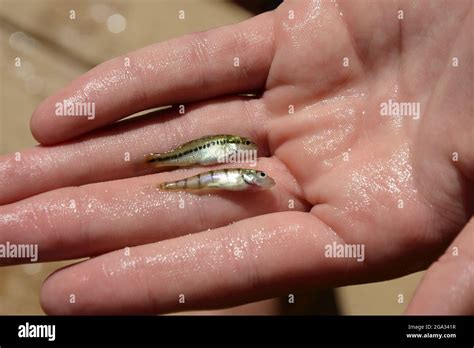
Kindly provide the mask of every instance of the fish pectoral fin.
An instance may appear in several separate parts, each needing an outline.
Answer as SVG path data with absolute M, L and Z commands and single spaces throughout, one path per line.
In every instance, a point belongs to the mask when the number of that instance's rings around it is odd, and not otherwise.
M 221 186 L 220 183 L 216 182 L 209 182 L 205 184 L 204 187 L 211 188 L 219 188 Z
M 252 179 L 252 178 L 247 175 L 248 174 L 243 174 L 242 177 L 243 181 L 250 186 L 255 186 L 255 184 Z
M 234 146 L 232 145 L 234 144 L 226 144 L 225 147 L 225 151 L 226 155 L 230 155 L 238 152 L 238 149 Z

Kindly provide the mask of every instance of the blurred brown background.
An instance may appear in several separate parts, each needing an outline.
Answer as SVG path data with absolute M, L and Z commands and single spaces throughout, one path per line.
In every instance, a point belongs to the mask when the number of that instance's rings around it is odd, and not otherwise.
M 270 8 L 268 1 L 187 0 L 137 0 L 133 1 L 117 0 L 112 1 L 90 0 L 0 0 L 0 154 L 10 153 L 36 144 L 29 131 L 29 118 L 40 101 L 94 66 L 110 58 L 158 41 L 164 40 L 184 34 L 242 21 L 254 15 L 253 12 Z M 402 313 L 420 279 L 421 272 L 413 275 L 386 282 L 335 289 L 335 300 L 340 314 L 398 314 Z M 0 314 L 43 314 L 39 304 L 39 292 L 42 282 L 51 272 L 67 263 L 35 264 L 0 268 Z M 323 304 L 332 301 L 330 292 L 314 295 L 313 302 Z M 257 313 L 257 307 L 247 306 L 233 310 L 234 313 Z M 185 11 L 185 20 L 178 19 L 180 9 Z M 15 67 L 16 58 L 21 58 L 21 67 Z M 398 303 L 398 294 L 403 294 L 404 303 Z

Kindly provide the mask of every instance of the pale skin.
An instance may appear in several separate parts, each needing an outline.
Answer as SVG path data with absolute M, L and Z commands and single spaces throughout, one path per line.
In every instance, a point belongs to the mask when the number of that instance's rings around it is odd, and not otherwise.
M 385 1 L 370 3 L 359 1 L 337 2 L 287 1 L 276 10 L 241 23 L 160 43 L 101 64 L 40 104 L 32 117 L 31 130 L 42 146 L 22 151 L 22 161 L 15 161 L 13 153 L 0 158 L 0 243 L 39 243 L 41 261 L 96 256 L 60 270 L 47 279 L 41 293 L 41 304 L 48 314 L 92 314 L 163 313 L 186 310 L 227 307 L 307 289 L 379 281 L 430 267 L 407 311 L 413 314 L 473 314 L 473 226 L 467 223 L 473 214 L 474 145 L 473 88 L 472 2 Z M 136 176 L 134 160 L 147 153 L 164 151 L 207 134 L 234 134 L 252 138 L 259 146 L 258 167 L 277 181 L 271 190 L 249 194 L 244 192 L 207 195 L 161 192 L 152 185 L 200 172 L 199 168 Z M 54 116 L 55 104 L 67 98 L 96 103 L 96 119 Z M 381 116 L 379 104 L 388 100 L 421 102 L 421 118 Z M 335 242 L 365 245 L 365 262 L 349 258 L 325 258 L 325 245 Z M 180 116 L 176 108 L 116 125 L 109 124 L 139 111 L 162 105 L 185 103 L 187 112 Z M 228 95 L 259 89 L 263 94 L 252 100 Z M 75 295 L 76 304 L 69 303 L 71 293 Z M 179 295 L 185 294 L 185 302 L 180 304 Z M 132 161 L 123 161 L 128 151 Z M 402 8 L 404 19 L 396 18 Z

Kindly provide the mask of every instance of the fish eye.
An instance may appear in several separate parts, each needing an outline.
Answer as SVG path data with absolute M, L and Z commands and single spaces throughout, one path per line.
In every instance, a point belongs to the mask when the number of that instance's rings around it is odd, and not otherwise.
M 246 141 L 246 145 L 250 145 L 251 142 L 248 140 Z
M 260 177 L 264 178 L 266 175 L 264 172 L 261 172 L 259 173 Z

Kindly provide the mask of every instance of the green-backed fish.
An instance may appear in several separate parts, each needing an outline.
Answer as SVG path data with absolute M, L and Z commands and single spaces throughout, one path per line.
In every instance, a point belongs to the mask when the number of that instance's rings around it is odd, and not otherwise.
M 166 191 L 173 190 L 195 190 L 218 189 L 223 190 L 238 191 L 258 189 L 267 189 L 275 185 L 275 181 L 264 172 L 262 171 L 251 169 L 234 168 L 230 169 L 225 169 L 213 170 L 180 180 L 169 182 L 160 183 L 159 188 Z
M 153 165 L 157 167 L 172 166 L 177 166 L 181 167 L 188 166 L 201 165 L 205 166 L 219 163 L 238 162 L 255 162 L 257 158 L 256 154 L 257 150 L 257 146 L 251 139 L 233 135 L 215 135 L 203 137 L 186 143 L 174 149 L 163 153 L 153 153 L 146 155 L 145 162 Z

